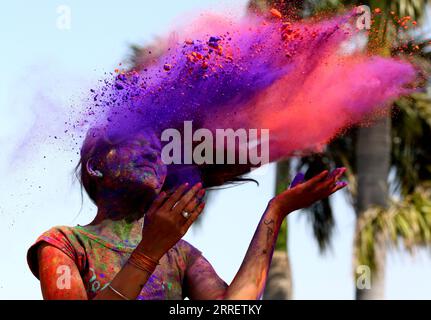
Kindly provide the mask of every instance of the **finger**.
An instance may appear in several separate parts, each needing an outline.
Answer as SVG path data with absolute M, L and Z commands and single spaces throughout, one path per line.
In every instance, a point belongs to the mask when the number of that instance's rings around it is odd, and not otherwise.
M 167 197 L 167 196 L 166 192 L 163 191 L 158 195 L 151 205 L 148 211 L 148 213 L 155 211 L 160 208 L 163 204 Z
M 190 213 L 194 211 L 198 205 L 202 202 L 202 200 L 205 194 L 205 189 L 200 189 L 197 193 L 187 204 L 184 209 L 184 211 L 190 212 Z
M 347 169 L 343 167 L 341 168 L 337 168 L 333 173 L 333 177 L 335 181 L 339 180 L 341 177 L 347 170 Z
M 344 181 L 338 181 L 332 189 L 330 193 L 330 195 L 344 188 L 348 185 L 348 183 Z
M 195 208 L 195 209 L 192 213 L 191 211 L 191 216 L 185 221 L 184 228 L 188 229 L 195 220 L 196 222 L 196 220 L 202 212 L 205 206 L 205 202 L 201 202 L 201 204 Z
M 202 183 L 197 183 L 186 193 L 180 198 L 172 209 L 172 210 L 176 212 L 180 212 L 184 210 L 184 209 L 187 205 L 195 196 L 202 187 Z
M 165 208 L 171 210 L 172 208 L 178 201 L 182 196 L 186 190 L 189 185 L 188 183 L 185 183 L 183 184 L 175 190 L 175 191 L 168 199 L 163 206 Z
M 328 180 L 330 178 L 334 178 L 335 176 L 339 174 L 339 173 L 342 169 L 346 169 L 344 168 L 338 168 L 334 169 L 328 176 Z
M 310 185 L 314 185 L 322 181 L 326 178 L 327 178 L 329 170 L 324 170 L 324 171 L 307 181 L 306 183 Z
M 330 187 L 331 189 L 344 174 L 346 172 L 346 168 L 338 168 L 334 170 L 333 170 L 326 181 L 324 183 L 322 187 L 325 188 Z

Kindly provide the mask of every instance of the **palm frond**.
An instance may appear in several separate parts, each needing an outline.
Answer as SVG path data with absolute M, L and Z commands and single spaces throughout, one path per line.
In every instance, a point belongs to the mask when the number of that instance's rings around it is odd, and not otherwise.
M 423 20 L 424 15 L 423 15 L 425 7 L 429 4 L 429 0 L 403 0 L 391 1 L 387 0 L 390 5 L 391 9 L 400 17 L 409 16 L 414 20 L 424 21 Z
M 396 178 L 394 187 L 395 191 L 400 191 L 403 196 L 412 192 L 417 185 L 424 181 L 431 180 L 431 145 L 428 140 L 431 135 L 431 99 L 426 92 L 417 92 L 407 97 L 400 98 L 395 104 L 398 109 L 393 118 L 392 135 L 392 166 L 395 170 L 396 174 Z
M 165 53 L 166 53 L 169 47 L 170 38 L 156 38 L 150 43 L 142 46 L 134 44 L 130 46 L 130 51 L 128 59 L 130 69 L 136 70 L 140 70 L 144 69 L 153 64 Z
M 428 155 L 431 155 L 429 144 L 424 137 L 431 136 L 429 128 L 431 111 L 431 102 L 427 95 L 420 93 L 416 93 L 407 98 L 403 98 L 395 103 L 399 110 L 395 116 L 392 137 L 392 166 L 398 175 L 393 190 L 404 190 L 401 195 L 408 195 L 419 183 L 430 179 L 429 173 L 431 160 Z M 332 11 L 337 11 L 344 6 L 351 6 L 360 4 L 371 5 L 373 10 L 378 7 L 382 9 L 380 19 L 384 24 L 381 35 L 383 42 L 392 44 L 392 55 L 402 56 L 415 63 L 423 73 L 422 79 L 427 79 L 431 73 L 431 53 L 426 50 L 429 43 L 425 38 L 418 42 L 397 43 L 392 41 L 396 32 L 404 32 L 397 29 L 395 20 L 401 17 L 409 15 L 412 20 L 421 20 L 427 0 L 371 1 L 358 2 L 353 0 L 308 0 L 303 2 L 303 7 L 311 8 L 311 12 Z M 357 194 L 356 185 L 356 165 L 355 161 L 356 135 L 357 129 L 351 129 L 341 137 L 333 140 L 321 155 L 301 158 L 297 167 L 296 171 L 307 169 L 309 174 L 320 170 L 342 166 L 347 167 L 347 179 L 349 183 L 349 194 L 350 200 L 353 205 Z M 334 223 L 330 201 L 324 200 L 308 208 L 308 217 L 311 223 L 314 235 L 321 250 L 325 250 L 329 246 Z M 281 5 L 285 1 L 253 0 L 249 4 L 251 8 L 264 11 L 274 6 L 284 13 Z M 402 225 L 404 218 L 399 218 Z M 387 22 L 392 19 L 393 25 Z
M 332 209 L 329 202 L 329 199 L 325 199 L 315 203 L 313 205 L 306 209 L 308 221 L 310 221 L 314 236 L 321 251 L 325 251 L 330 246 L 330 242 L 335 223 L 334 221 Z M 302 171 L 306 170 L 305 178 L 308 179 L 324 170 L 330 166 L 331 159 L 323 154 L 317 155 L 301 158 L 297 166 L 296 171 Z
M 396 248 L 402 246 L 408 250 L 412 255 L 415 251 L 415 247 L 431 245 L 431 191 L 430 182 L 416 188 L 414 192 L 406 197 L 401 201 L 393 201 L 387 210 L 375 207 L 368 210 L 358 218 L 357 228 L 355 236 L 355 267 L 359 265 L 368 265 L 372 271 L 376 269 L 378 262 L 375 258 L 375 241 L 378 236 L 383 236 L 386 245 Z

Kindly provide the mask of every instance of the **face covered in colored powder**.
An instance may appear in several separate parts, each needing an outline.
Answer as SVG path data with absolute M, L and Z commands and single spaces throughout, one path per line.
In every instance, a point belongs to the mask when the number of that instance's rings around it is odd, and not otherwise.
M 140 195 L 145 194 L 158 194 L 162 188 L 166 178 L 167 168 L 161 158 L 161 148 L 160 141 L 154 133 L 142 131 L 130 136 L 111 148 L 100 160 L 100 169 L 103 173 L 102 188 Z

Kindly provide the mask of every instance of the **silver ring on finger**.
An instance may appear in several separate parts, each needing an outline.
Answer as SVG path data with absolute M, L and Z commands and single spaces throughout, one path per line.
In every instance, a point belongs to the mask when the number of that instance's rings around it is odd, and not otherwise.
M 184 218 L 187 219 L 192 215 L 187 211 L 182 211 L 182 213 L 181 213 Z

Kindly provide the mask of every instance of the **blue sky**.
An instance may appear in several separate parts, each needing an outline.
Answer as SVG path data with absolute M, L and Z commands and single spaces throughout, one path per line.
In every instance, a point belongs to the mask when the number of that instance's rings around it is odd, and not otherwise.
M 25 260 L 26 250 L 40 233 L 56 225 L 87 224 L 94 217 L 95 209 L 85 197 L 82 206 L 79 186 L 72 180 L 72 171 L 78 159 L 76 153 L 55 142 L 37 139 L 37 131 L 29 129 L 39 128 L 48 132 L 55 129 L 52 123 L 44 122 L 47 111 L 59 117 L 70 111 L 70 106 L 84 95 L 88 88 L 127 57 L 129 45 L 133 43 L 143 44 L 170 30 L 172 26 L 201 11 L 221 11 L 239 15 L 244 12 L 245 0 L 228 1 L 213 0 L 151 1 L 19 1 L 2 2 L 0 13 L 0 38 L 2 42 L 0 92 L 0 143 L 2 150 L 0 157 L 0 239 L 4 246 L 2 262 L 0 266 L 0 299 L 41 299 L 38 282 L 28 270 Z M 185 237 L 189 241 L 201 250 L 227 282 L 231 281 L 239 267 L 261 215 L 272 196 L 274 180 L 274 165 L 254 174 L 261 186 L 250 184 L 214 193 L 211 204 L 206 210 L 201 225 L 192 228 Z M 337 223 L 331 251 L 321 256 L 311 234 L 311 229 L 304 214 L 297 212 L 289 216 L 289 252 L 293 269 L 294 293 L 296 299 L 352 299 L 354 291 L 352 276 L 352 248 L 354 225 L 354 215 L 342 193 L 333 198 Z M 388 256 L 386 283 L 386 299 L 431 298 L 430 255 L 420 249 L 414 258 L 399 251 L 392 251 Z M 57 27 L 58 14 L 57 9 L 62 4 L 71 8 L 71 30 L 62 30 Z

